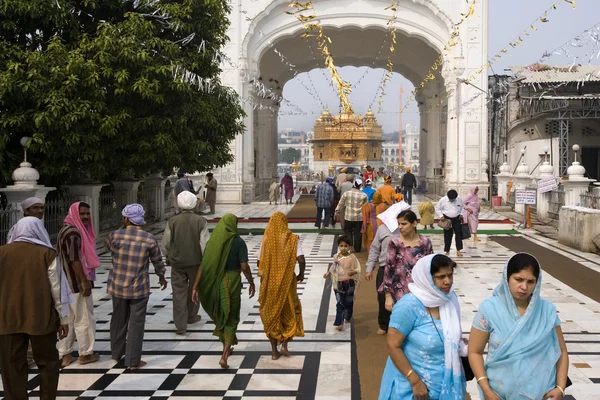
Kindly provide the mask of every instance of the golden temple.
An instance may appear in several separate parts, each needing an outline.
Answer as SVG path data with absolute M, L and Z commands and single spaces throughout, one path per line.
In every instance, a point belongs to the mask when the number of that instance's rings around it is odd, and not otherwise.
M 312 140 L 315 165 L 322 164 L 331 165 L 335 164 L 352 165 L 359 167 L 374 161 L 380 161 L 382 152 L 382 127 L 377 122 L 373 112 L 370 108 L 364 117 L 355 114 L 350 110 L 343 110 L 339 116 L 333 116 L 326 108 L 317 119 L 314 129 L 314 136 Z

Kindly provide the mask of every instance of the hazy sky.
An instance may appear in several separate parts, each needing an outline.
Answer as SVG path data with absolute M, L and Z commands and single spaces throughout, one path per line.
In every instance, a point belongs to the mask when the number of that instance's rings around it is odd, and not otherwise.
M 545 51 L 552 51 L 578 35 L 583 31 L 600 21 L 600 0 L 576 0 L 576 9 L 572 10 L 568 4 L 560 4 L 558 10 L 547 13 L 549 22 L 535 24 L 540 29 L 526 38 L 522 45 L 512 50 L 513 57 L 505 57 L 494 64 L 494 71 L 499 74 L 505 73 L 504 69 L 514 65 L 528 65 L 538 60 Z M 492 56 L 506 46 L 549 7 L 558 0 L 489 0 L 490 5 L 489 22 L 489 51 Z M 299 83 L 300 78 L 309 88 L 307 73 L 302 73 L 285 85 L 283 93 L 284 97 L 310 114 L 303 116 L 283 115 L 279 117 L 279 131 L 287 128 L 311 130 L 320 111 L 319 106 L 314 99 Z M 402 84 L 407 95 L 413 89 L 413 85 L 399 74 L 394 74 L 393 78 L 388 82 L 382 108 L 383 113 L 377 115 L 377 119 L 383 126 L 384 132 L 398 131 L 399 121 L 399 91 Z M 364 112 L 373 100 L 384 70 L 380 69 L 368 71 L 360 85 L 356 87 L 350 97 L 350 101 L 358 112 Z M 309 73 L 322 101 L 331 105 L 338 105 L 337 95 L 329 86 L 329 71 L 315 69 Z M 342 67 L 338 69 L 342 78 L 354 84 L 368 68 Z M 403 123 L 419 124 L 418 111 L 414 100 L 411 105 L 403 114 Z M 552 64 L 567 64 L 566 58 L 554 56 L 545 63 Z M 373 109 L 377 112 L 377 96 Z M 600 64 L 599 58 L 593 64 Z M 282 107 L 282 112 L 286 111 L 287 107 Z

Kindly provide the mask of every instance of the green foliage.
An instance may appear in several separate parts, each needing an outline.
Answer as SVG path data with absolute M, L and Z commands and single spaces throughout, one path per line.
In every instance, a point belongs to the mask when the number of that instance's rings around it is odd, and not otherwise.
M 295 161 L 298 162 L 301 160 L 301 151 L 298 149 L 290 148 L 286 148 L 288 149 L 285 149 L 279 153 L 279 163 L 286 163 L 290 164 Z
M 223 0 L 0 0 L 0 134 L 1 180 L 6 184 L 10 173 L 18 165 L 22 151 L 18 141 L 24 136 L 31 137 L 28 156 L 46 183 L 78 182 L 84 179 L 105 180 L 133 174 L 140 177 L 153 172 L 169 172 L 176 166 L 188 171 L 206 171 L 233 161 L 228 144 L 244 129 L 242 122 L 243 113 L 236 94 L 219 83 L 220 65 L 216 56 L 228 40 L 227 35 L 229 5 Z M 213 86 L 210 93 L 174 77 L 175 68 L 189 71 L 204 79 L 210 79 Z

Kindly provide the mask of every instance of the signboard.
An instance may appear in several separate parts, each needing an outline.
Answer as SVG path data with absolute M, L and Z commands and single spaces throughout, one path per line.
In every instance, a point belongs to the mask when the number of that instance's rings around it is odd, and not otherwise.
M 537 196 L 537 191 L 535 190 L 516 190 L 515 195 L 515 204 L 534 205 L 536 204 Z
M 541 179 L 538 183 L 538 192 L 541 193 L 545 193 L 558 189 L 558 185 L 557 181 L 555 177 L 548 177 Z

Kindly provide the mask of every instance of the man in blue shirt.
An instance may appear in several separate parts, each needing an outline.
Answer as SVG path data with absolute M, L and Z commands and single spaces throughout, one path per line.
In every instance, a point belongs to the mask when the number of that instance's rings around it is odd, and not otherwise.
M 374 194 L 376 191 L 372 186 L 372 181 L 371 179 L 367 179 L 365 188 L 361 191 L 367 195 L 368 199 L 368 201 L 371 202 Z
M 315 195 L 315 200 L 317 208 L 317 215 L 315 225 L 318 229 L 321 229 L 321 222 L 323 222 L 323 227 L 324 229 L 328 228 L 331 220 L 331 215 L 332 207 L 334 199 L 334 190 L 331 184 L 334 180 L 331 178 L 327 178 L 326 182 L 322 183 L 317 187 Z M 325 214 L 324 219 L 322 219 L 323 211 Z

